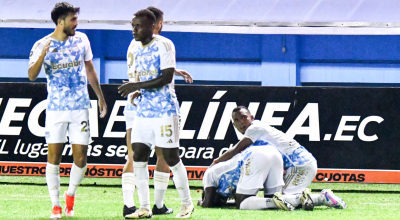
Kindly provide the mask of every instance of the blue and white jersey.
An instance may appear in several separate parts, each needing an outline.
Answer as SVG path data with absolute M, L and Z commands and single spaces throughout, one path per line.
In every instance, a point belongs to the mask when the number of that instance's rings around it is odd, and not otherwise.
M 236 191 L 239 180 L 240 179 L 241 169 L 245 161 L 251 156 L 253 152 L 261 148 L 252 147 L 252 145 L 247 148 L 241 153 L 236 155 L 232 158 L 230 160 L 218 163 L 206 171 L 203 178 L 203 183 L 204 189 L 208 187 L 216 187 L 216 192 L 226 198 L 232 197 Z
M 84 61 L 88 61 L 92 59 L 93 55 L 91 50 L 90 43 L 86 35 L 80 32 L 76 32 L 74 36 L 69 37 L 66 41 L 57 41 L 49 35 L 41 39 L 35 43 L 31 51 L 29 63 L 31 65 L 36 62 L 41 54 L 44 47 L 48 41 L 51 41 L 49 50 L 45 56 L 43 64 L 47 79 L 47 89 L 48 93 L 47 102 L 48 102 L 47 111 L 54 111 L 77 110 L 87 109 L 91 107 L 87 86 L 87 76 Z
M 134 39 L 133 39 L 130 44 L 127 51 L 127 72 L 128 78 L 130 82 L 135 82 L 137 81 L 136 78 L 134 62 L 133 55 L 133 51 L 136 47 L 141 45 L 141 42 L 137 41 Z M 124 112 L 127 111 L 132 111 L 132 112 L 136 111 L 136 106 L 133 105 L 130 101 L 131 94 L 130 93 L 127 97 L 127 104 L 125 105 Z M 135 103 L 137 103 L 137 101 L 135 98 Z
M 258 120 L 254 120 L 252 124 L 248 127 L 244 135 L 244 137 L 252 140 L 255 145 L 270 143 L 276 147 L 278 151 L 282 154 L 284 165 L 285 170 L 290 167 L 297 166 L 302 166 L 307 164 L 315 160 L 314 156 L 302 146 L 298 142 L 281 131 L 262 122 Z
M 161 70 L 176 67 L 175 54 L 175 48 L 173 42 L 166 38 L 158 35 L 153 35 L 153 39 L 148 45 L 137 44 L 133 44 L 132 49 L 132 55 L 127 55 L 132 57 L 133 62 L 132 64 L 136 78 L 140 81 L 147 81 L 152 80 L 162 75 Z M 162 87 L 149 89 L 141 89 L 141 95 L 138 102 L 137 109 L 137 116 L 147 118 L 160 118 L 166 115 L 170 116 L 173 115 L 179 115 L 179 106 L 174 87 L 174 79 L 172 82 Z
M 240 153 L 229 160 L 222 162 L 218 163 L 212 167 L 206 170 L 203 177 L 203 185 L 204 189 L 208 187 L 215 187 L 218 193 L 227 198 L 233 196 L 236 190 L 237 186 L 240 176 L 240 167 L 238 166 L 240 157 Z

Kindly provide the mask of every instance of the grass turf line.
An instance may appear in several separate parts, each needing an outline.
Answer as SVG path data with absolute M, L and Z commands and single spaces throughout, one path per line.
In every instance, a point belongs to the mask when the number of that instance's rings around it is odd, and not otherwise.
M 310 186 L 311 189 L 318 190 L 329 188 L 336 191 L 341 192 L 356 192 L 358 191 L 364 193 L 372 192 L 375 193 L 400 193 L 400 184 L 376 184 L 354 183 L 312 183 Z M 46 185 L 46 179 L 41 176 L 0 176 L 0 184 L 10 184 L 33 185 Z M 84 178 L 80 186 L 92 186 L 115 187 L 121 187 L 121 178 Z M 202 189 L 202 181 L 198 180 L 189 180 L 189 184 L 192 189 Z M 69 182 L 69 177 L 61 177 L 61 185 L 67 186 Z M 174 187 L 172 181 L 170 181 L 169 185 L 171 189 Z M 151 188 L 153 185 L 153 181 L 151 178 L 149 183 Z
M 276 219 L 338 219 L 342 220 L 351 219 L 399 219 L 398 214 L 400 211 L 400 198 L 398 194 L 378 193 L 335 193 L 346 201 L 349 209 L 343 210 L 330 209 L 325 207 L 318 207 L 312 212 L 308 212 L 301 210 L 297 210 L 293 212 L 287 212 L 279 210 L 249 211 L 245 210 L 225 209 L 204 209 L 200 207 L 196 207 L 192 219 Z M 1 184 L 2 193 L 0 197 L 0 219 L 48 219 L 51 211 L 51 204 L 46 185 L 21 185 L 17 183 L 25 182 L 39 184 L 45 183 L 45 177 L 12 177 L 0 176 L 0 182 L 7 182 L 7 184 Z M 122 191 L 120 187 L 86 186 L 82 186 L 78 188 L 75 210 L 75 217 L 67 219 L 123 219 L 122 214 L 123 201 L 122 198 Z M 310 188 L 356 189 L 360 188 L 374 190 L 399 190 L 400 186 L 391 184 L 343 184 L 321 183 L 313 183 Z M 174 218 L 180 207 L 180 201 L 178 193 L 175 189 L 168 189 L 165 197 L 166 205 L 174 209 L 174 215 L 154 216 L 154 219 L 165 219 Z M 85 178 L 82 184 L 92 184 L 95 182 L 100 185 L 119 185 L 121 180 L 117 178 Z M 202 194 L 196 190 L 190 190 L 194 204 Z M 66 185 L 61 187 L 60 198 L 61 204 L 65 205 L 61 194 L 67 189 Z M 201 185 L 201 181 L 190 181 L 190 185 Z M 153 206 L 153 189 L 150 189 L 151 202 Z M 68 178 L 62 178 L 62 184 L 68 184 Z M 138 205 L 137 193 L 135 193 L 135 201 Z M 10 183 L 14 180 L 16 184 Z

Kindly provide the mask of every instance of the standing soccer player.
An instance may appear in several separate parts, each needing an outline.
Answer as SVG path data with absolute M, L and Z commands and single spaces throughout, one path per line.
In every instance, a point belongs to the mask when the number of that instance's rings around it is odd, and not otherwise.
M 126 138 L 128 150 L 127 160 L 124 167 L 122 177 L 122 187 L 124 203 L 123 214 L 124 217 L 135 212 L 136 208 L 133 197 L 135 189 L 135 180 L 133 166 L 133 150 L 131 146 L 131 134 L 132 126 L 136 113 L 136 106 L 134 106 L 134 98 L 131 93 L 128 97 L 127 103 L 125 107 L 124 112 L 127 133 Z M 151 212 L 155 215 L 174 213 L 173 212 L 172 208 L 167 208 L 163 201 L 167 189 L 170 176 L 170 169 L 168 165 L 165 161 L 162 154 L 162 148 L 156 146 L 155 149 L 157 156 L 157 161 L 154 173 L 154 195 L 155 203 Z M 135 69 L 133 65 L 133 51 L 139 43 L 140 46 L 142 42 L 133 39 L 128 48 L 127 55 L 128 77 L 130 82 L 136 82 L 135 73 Z M 153 7 L 146 8 L 155 14 L 156 21 L 153 33 L 156 35 L 160 35 L 162 29 L 163 19 L 163 13 L 160 9 Z M 179 70 L 175 69 L 175 75 L 182 76 L 187 83 L 192 83 L 193 80 L 190 74 L 183 70 Z M 151 146 L 151 143 L 145 143 L 150 146 Z M 157 37 L 163 38 L 161 35 Z
M 132 147 L 134 151 L 134 160 L 133 164 L 135 172 L 135 180 L 138 191 L 139 199 L 141 206 L 134 214 L 125 216 L 127 218 L 148 218 L 152 216 L 151 209 L 150 211 L 148 164 L 150 149 L 145 143 L 149 142 L 161 148 L 163 157 L 173 172 L 175 185 L 181 198 L 182 206 L 180 211 L 176 217 L 181 218 L 189 218 L 194 209 L 190 194 L 186 170 L 179 157 L 179 106 L 174 89 L 173 82 L 173 78 L 176 64 L 175 57 L 175 49 L 173 43 L 167 39 L 153 34 L 156 19 L 153 13 L 146 8 L 137 12 L 132 20 L 133 33 L 135 40 L 142 42 L 136 46 L 133 51 L 133 60 L 135 72 L 139 79 L 139 82 L 127 82 L 123 85 L 119 87 L 119 92 L 124 98 L 130 93 L 139 90 L 141 95 L 137 107 L 137 114 L 133 122 L 131 134 Z
M 45 127 L 45 135 L 48 146 L 48 153 L 46 171 L 46 180 L 53 208 L 50 219 L 61 219 L 61 207 L 59 199 L 60 179 L 59 169 L 64 145 L 67 140 L 67 131 L 69 135 L 69 141 L 72 145 L 73 163 L 70 173 L 70 180 L 68 189 L 64 194 L 66 204 L 64 212 L 66 216 L 74 216 L 74 203 L 76 190 L 83 178 L 86 171 L 87 155 L 87 145 L 92 141 L 90 135 L 89 114 L 88 110 L 91 106 L 87 86 L 88 80 L 96 94 L 99 101 L 100 117 L 103 118 L 108 111 L 92 61 L 93 56 L 88 38 L 85 34 L 75 31 L 78 24 L 78 15 L 80 8 L 65 2 L 61 2 L 56 4 L 51 13 L 52 20 L 56 25 L 54 32 L 41 39 L 34 44 L 30 56 L 28 75 L 31 81 L 35 81 L 43 65 L 47 79 L 47 88 L 48 92 Z

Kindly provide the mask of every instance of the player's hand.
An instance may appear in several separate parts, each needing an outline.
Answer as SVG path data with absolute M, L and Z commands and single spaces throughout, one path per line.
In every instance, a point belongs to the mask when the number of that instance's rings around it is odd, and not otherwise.
M 51 41 L 52 40 L 48 40 L 44 47 L 42 51 L 42 55 L 46 55 L 49 50 L 50 45 Z
M 106 103 L 104 99 L 99 99 L 99 103 L 98 106 L 99 104 L 100 114 L 100 118 L 104 118 L 106 116 L 107 112 L 107 107 Z
M 182 76 L 184 79 L 186 83 L 193 83 L 193 79 L 191 75 L 186 71 L 185 70 L 175 69 L 176 76 L 177 75 Z
M 134 92 L 133 92 L 130 98 L 130 101 L 132 105 L 136 107 L 136 104 L 134 103 L 134 99 L 140 96 L 141 94 L 142 93 L 138 90 Z
M 137 83 L 128 81 L 123 81 L 124 84 L 118 87 L 118 93 L 120 93 L 122 98 L 123 96 L 125 99 L 128 95 L 130 93 L 140 89 L 140 88 Z

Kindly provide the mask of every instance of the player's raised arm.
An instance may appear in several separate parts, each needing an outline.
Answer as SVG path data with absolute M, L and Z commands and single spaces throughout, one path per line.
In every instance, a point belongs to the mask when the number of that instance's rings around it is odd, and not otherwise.
M 31 81 L 35 81 L 40 72 L 41 68 L 43 64 L 44 59 L 49 49 L 51 41 L 49 38 L 48 41 L 46 41 L 44 46 L 42 50 L 39 50 L 41 49 L 37 47 L 40 46 L 40 42 L 39 42 L 36 44 L 34 46 L 31 51 L 30 58 L 28 73 L 28 76 Z
M 88 79 L 89 82 L 91 86 L 95 92 L 97 97 L 99 101 L 100 117 L 103 118 L 104 118 L 107 113 L 107 106 L 101 89 L 100 84 L 98 79 L 97 74 L 93 65 L 92 60 L 88 60 L 90 61 L 85 61 L 85 66 Z

